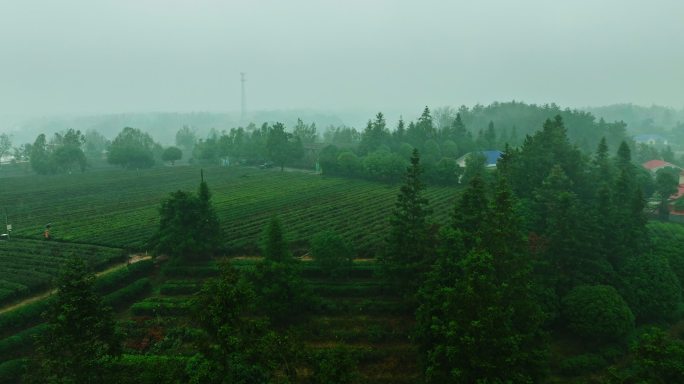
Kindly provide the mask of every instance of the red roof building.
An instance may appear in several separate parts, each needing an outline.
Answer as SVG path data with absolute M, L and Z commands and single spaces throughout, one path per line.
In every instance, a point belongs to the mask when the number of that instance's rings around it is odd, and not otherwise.
M 654 173 L 659 169 L 667 167 L 670 167 L 679 169 L 680 167 L 677 166 L 665 161 L 661 160 L 651 160 L 642 164 L 642 167 Z

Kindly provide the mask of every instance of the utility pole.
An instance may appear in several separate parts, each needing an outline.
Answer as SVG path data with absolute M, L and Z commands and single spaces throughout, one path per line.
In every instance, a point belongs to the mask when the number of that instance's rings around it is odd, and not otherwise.
M 240 73 L 241 77 L 241 122 L 244 123 L 245 119 L 245 109 L 246 105 L 245 92 L 245 85 L 246 79 L 245 77 L 246 73 L 242 72 Z

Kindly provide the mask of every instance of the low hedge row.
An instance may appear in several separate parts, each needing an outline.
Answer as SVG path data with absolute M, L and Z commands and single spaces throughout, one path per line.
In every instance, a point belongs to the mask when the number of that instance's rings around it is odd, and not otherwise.
M 47 326 L 46 324 L 40 324 L 40 325 L 27 329 L 13 335 L 0 340 L 0 361 L 4 361 L 16 358 L 22 357 L 33 348 L 35 337 L 45 330 Z
M 123 384 L 151 384 L 164 383 L 175 384 L 188 383 L 190 380 L 186 372 L 187 358 L 183 357 L 178 357 L 151 355 L 124 355 L 113 363 L 114 367 L 112 377 L 112 382 Z
M 372 314 L 383 315 L 403 315 L 413 313 L 414 309 L 408 305 L 400 301 L 361 300 L 347 299 L 337 299 L 333 300 L 324 298 L 318 302 L 318 312 L 327 315 L 368 315 Z
M 101 294 L 105 294 L 110 293 L 144 276 L 148 276 L 154 267 L 154 262 L 150 259 L 131 264 L 124 268 L 98 277 L 95 282 L 94 287 L 95 291 Z
M 107 305 L 117 309 L 120 309 L 130 303 L 151 291 L 151 283 L 150 278 L 144 277 L 122 288 L 107 295 L 103 298 L 103 302 Z
M 46 299 L 29 304 L 15 310 L 0 315 L 0 337 L 6 337 L 16 332 L 36 325 L 42 322 L 41 314 L 48 309 L 49 303 L 49 299 Z
M 21 378 L 25 372 L 28 363 L 28 359 L 13 359 L 15 360 L 10 360 L 0 363 L 0 384 L 12 384 L 21 382 Z
M 187 315 L 190 309 L 190 303 L 187 301 L 171 301 L 149 300 L 136 303 L 131 306 L 131 312 L 137 316 L 174 316 Z
M 170 295 L 168 296 L 179 295 L 188 295 L 193 294 L 197 292 L 201 289 L 201 285 L 199 283 L 191 282 L 182 282 L 178 283 L 172 282 L 168 282 L 160 285 L 160 293 L 164 295 Z
M 201 266 L 175 265 L 166 265 L 162 270 L 165 277 L 172 278 L 201 278 L 214 277 L 219 274 L 219 269 L 217 265 Z

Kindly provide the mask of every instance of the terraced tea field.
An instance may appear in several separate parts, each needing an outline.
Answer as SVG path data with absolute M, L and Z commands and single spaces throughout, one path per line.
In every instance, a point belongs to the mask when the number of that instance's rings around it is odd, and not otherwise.
M 178 189 L 195 191 L 199 183 L 200 167 L 184 166 L 158 168 L 136 172 L 109 169 L 69 175 L 8 177 L 0 179 L 0 209 L 6 208 L 14 229 L 12 241 L 0 243 L 0 306 L 48 289 L 62 262 L 70 255 L 84 257 L 97 269 L 124 258 L 130 250 L 145 250 L 145 244 L 157 227 L 159 202 Z M 382 244 L 388 229 L 388 220 L 399 186 L 301 173 L 245 168 L 224 168 L 212 167 L 204 170 L 222 226 L 227 254 L 255 254 L 262 230 L 272 216 L 279 215 L 287 237 L 295 248 L 304 251 L 311 236 L 323 230 L 335 230 L 354 245 L 359 256 L 371 257 Z M 416 378 L 416 350 L 408 340 L 413 316 L 404 309 L 401 301 L 384 291 L 373 274 L 374 262 L 355 263 L 355 278 L 331 281 L 312 275 L 306 277 L 314 291 L 322 298 L 320 307 L 303 328 L 305 347 L 313 353 L 342 346 L 352 351 L 362 375 L 372 382 L 414 382 Z M 193 342 L 199 330 L 188 328 L 188 299 L 216 269 L 214 264 L 198 269 L 166 265 L 161 272 L 150 262 L 98 278 L 98 291 L 105 295 L 105 302 L 117 309 L 120 325 L 128 336 L 123 364 L 134 370 L 145 365 L 164 366 L 170 372 L 183 368 L 187 359 L 195 353 Z M 43 300 L 0 314 L 0 377 L 0 381 L 20 375 L 30 351 L 33 337 L 43 331 L 40 314 L 48 304 Z M 427 189 L 436 223 L 447 222 L 457 190 L 442 187 Z M 44 227 L 50 222 L 52 241 L 42 240 Z M 250 267 L 248 261 L 238 266 Z
M 120 249 L 89 245 L 61 243 L 41 240 L 19 239 L 13 239 L 9 241 L 0 241 L 0 308 L 12 302 L 23 298 L 27 296 L 47 289 L 63 264 L 68 257 L 77 256 L 87 261 L 95 270 L 99 270 L 111 263 L 124 260 L 124 253 Z
M 312 235 L 326 229 L 337 231 L 367 255 L 381 244 L 387 231 L 387 218 L 393 206 L 398 189 L 396 185 L 337 178 L 325 178 L 319 175 L 246 168 L 214 168 L 205 169 L 205 175 L 213 195 L 213 201 L 221 220 L 228 250 L 232 253 L 253 252 L 265 223 L 272 215 L 278 215 L 282 220 L 286 234 L 294 246 L 304 246 Z M 0 184 L 0 207 L 7 207 L 15 236 L 40 239 L 46 223 L 52 223 L 52 238 L 62 241 L 144 250 L 146 241 L 156 229 L 159 203 L 171 192 L 181 189 L 194 191 L 198 187 L 200 168 L 191 166 L 157 168 L 143 171 L 103 170 L 70 175 L 3 178 Z M 435 212 L 435 222 L 446 222 L 456 193 L 454 188 L 427 188 L 427 195 Z

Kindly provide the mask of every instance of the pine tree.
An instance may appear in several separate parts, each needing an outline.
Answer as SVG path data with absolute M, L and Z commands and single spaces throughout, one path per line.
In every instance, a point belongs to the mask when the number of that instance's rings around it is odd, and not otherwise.
M 422 141 L 436 137 L 435 130 L 433 120 L 429 109 L 426 105 L 421 115 L 418 119 L 416 126 L 421 133 L 422 137 Z
M 274 216 L 271 219 L 264 233 L 262 247 L 264 258 L 274 262 L 289 262 L 293 260 L 289 251 L 287 242 L 284 237 L 281 224 L 279 218 Z
M 390 221 L 390 232 L 386 242 L 387 247 L 381 259 L 390 282 L 404 288 L 412 294 L 415 292 L 424 272 L 428 269 L 432 262 L 433 249 L 434 243 L 428 218 L 431 212 L 428 206 L 428 199 L 423 196 L 424 185 L 421 180 L 422 169 L 418 151 L 414 148 L 411 164 L 406 170 L 405 183 L 401 188 Z
M 471 249 L 476 246 L 480 239 L 483 231 L 483 225 L 488 214 L 489 204 L 486 194 L 485 184 L 481 176 L 478 174 L 470 180 L 469 186 L 463 193 L 460 199 L 457 203 L 452 214 L 452 227 L 461 231 L 466 249 Z
M 120 339 L 115 330 L 115 322 L 110 308 L 103 306 L 101 298 L 93 291 L 95 277 L 88 269 L 84 261 L 73 257 L 68 261 L 57 282 L 57 292 L 44 316 L 47 323 L 45 332 L 37 339 L 36 352 L 36 369 L 29 374 L 29 380 L 38 383 L 101 383 L 106 382 L 111 363 L 121 352 Z
M 197 195 L 190 192 L 178 191 L 171 194 L 169 198 L 163 201 L 160 210 L 159 228 L 150 241 L 156 254 L 164 254 L 174 257 L 182 257 L 190 260 L 195 259 L 205 259 L 212 256 L 221 248 L 221 232 L 219 220 L 211 202 L 211 194 L 207 184 L 202 178 Z
M 464 247 L 464 227 L 442 231 L 442 244 L 438 259 L 420 291 L 421 305 L 417 312 L 417 339 L 422 352 L 425 378 L 428 383 L 461 382 L 536 382 L 542 377 L 546 353 L 545 336 L 541 329 L 544 316 L 535 298 L 534 285 L 531 278 L 532 264 L 524 235 L 514 208 L 515 202 L 506 181 L 502 178 L 497 186 L 493 201 L 484 214 L 480 228 L 472 236 L 484 236 L 473 241 L 470 249 Z
M 202 238 L 201 246 L 197 251 L 200 257 L 206 258 L 212 256 L 221 246 L 221 226 L 216 212 L 211 201 L 211 193 L 202 173 L 201 182 L 198 191 L 200 221 L 198 224 L 197 232 Z

